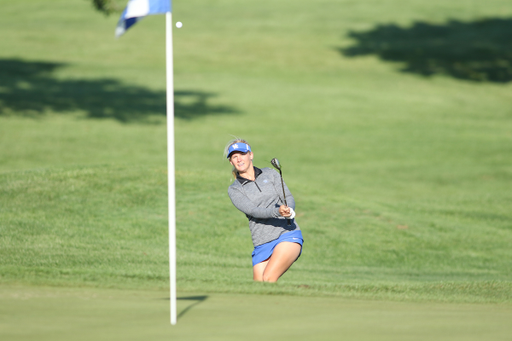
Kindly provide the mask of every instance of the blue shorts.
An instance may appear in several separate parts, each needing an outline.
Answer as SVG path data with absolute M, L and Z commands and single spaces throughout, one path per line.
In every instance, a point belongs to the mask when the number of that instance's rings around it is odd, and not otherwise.
M 281 235 L 278 239 L 272 241 L 255 247 L 252 253 L 252 260 L 253 266 L 266 260 L 271 256 L 275 247 L 281 242 L 292 242 L 297 243 L 301 245 L 301 251 L 302 253 L 303 237 L 300 230 L 296 230 L 294 231 L 286 232 Z

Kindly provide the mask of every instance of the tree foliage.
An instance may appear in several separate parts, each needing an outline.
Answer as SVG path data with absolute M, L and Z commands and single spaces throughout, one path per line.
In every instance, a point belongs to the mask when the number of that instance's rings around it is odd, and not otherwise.
M 113 13 L 117 13 L 122 11 L 127 2 L 127 0 L 91 0 L 93 5 L 95 9 L 105 14 L 105 15 L 109 15 Z

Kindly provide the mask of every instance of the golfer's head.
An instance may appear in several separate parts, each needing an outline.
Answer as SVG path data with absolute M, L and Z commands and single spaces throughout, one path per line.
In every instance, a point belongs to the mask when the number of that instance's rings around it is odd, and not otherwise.
M 244 173 L 253 167 L 252 161 L 253 159 L 253 154 L 251 150 L 251 146 L 245 140 L 241 139 L 236 139 L 231 141 L 227 144 L 225 149 L 224 154 L 227 159 L 233 167 L 232 172 L 235 179 L 238 173 Z

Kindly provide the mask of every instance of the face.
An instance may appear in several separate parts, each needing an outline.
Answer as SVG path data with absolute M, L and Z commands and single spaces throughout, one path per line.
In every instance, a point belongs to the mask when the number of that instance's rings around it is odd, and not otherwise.
M 253 157 L 253 153 L 251 152 L 246 153 L 238 152 L 233 152 L 230 157 L 230 162 L 235 168 L 239 173 L 244 173 L 253 166 L 252 161 Z

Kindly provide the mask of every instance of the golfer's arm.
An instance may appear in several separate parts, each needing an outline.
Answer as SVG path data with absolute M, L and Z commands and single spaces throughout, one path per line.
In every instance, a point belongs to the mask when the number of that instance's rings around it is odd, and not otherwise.
M 279 211 L 279 207 L 265 208 L 257 207 L 246 195 L 241 192 L 237 190 L 229 190 L 228 193 L 231 200 L 234 206 L 242 212 L 249 216 L 256 218 L 264 219 L 269 218 L 275 218 L 280 217 Z

